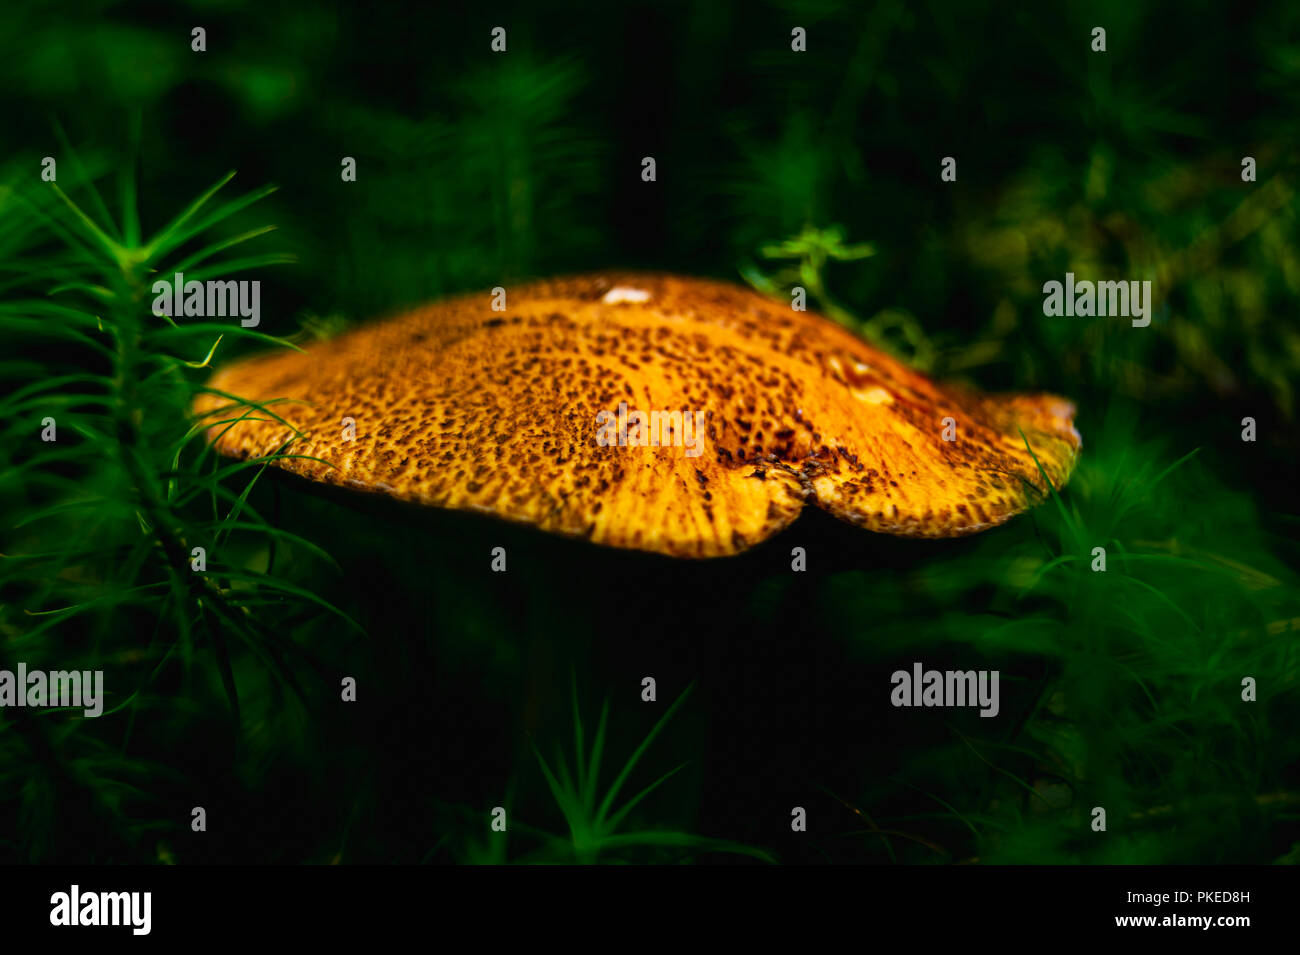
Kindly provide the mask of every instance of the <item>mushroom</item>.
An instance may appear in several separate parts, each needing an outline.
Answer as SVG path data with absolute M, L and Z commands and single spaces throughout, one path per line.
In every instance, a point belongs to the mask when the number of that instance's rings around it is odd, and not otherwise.
M 248 400 L 297 399 L 273 408 L 302 433 L 276 465 L 315 481 L 369 490 L 424 505 L 484 513 L 600 544 L 692 558 L 734 555 L 786 528 L 809 502 L 867 530 L 911 537 L 942 538 L 974 533 L 1004 522 L 1068 480 L 1081 445 L 1071 402 L 1047 394 L 988 395 L 936 384 L 824 317 L 791 309 L 730 283 L 657 274 L 598 273 L 511 287 L 504 311 L 485 293 L 423 306 L 307 349 L 250 357 L 217 371 L 210 387 Z M 275 454 L 293 433 L 273 416 L 251 412 L 244 420 L 208 429 L 218 451 L 238 459 Z M 196 414 L 211 414 L 231 401 L 207 392 L 196 401 Z

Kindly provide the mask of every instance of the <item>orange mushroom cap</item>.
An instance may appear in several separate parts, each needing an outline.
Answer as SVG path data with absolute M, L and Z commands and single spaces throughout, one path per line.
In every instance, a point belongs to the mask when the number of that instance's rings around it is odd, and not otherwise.
M 972 533 L 1001 524 L 1046 493 L 1043 475 L 1059 489 L 1072 472 L 1081 444 L 1070 401 L 1049 395 L 986 395 L 934 383 L 825 317 L 792 309 L 730 283 L 657 274 L 597 273 L 511 287 L 505 311 L 494 311 L 489 293 L 456 297 L 365 326 L 300 352 L 284 351 L 248 358 L 217 371 L 209 387 L 259 403 L 289 398 L 272 408 L 301 432 L 290 453 L 273 463 L 312 480 L 370 490 L 425 505 L 481 512 L 606 545 L 684 557 L 713 557 L 739 553 L 780 531 L 810 502 L 866 530 L 935 539 Z M 238 459 L 276 454 L 293 432 L 264 412 L 208 429 L 218 451 Z M 204 393 L 196 400 L 195 413 L 226 423 L 244 413 L 218 394 Z M 632 427 L 635 412 L 700 414 L 694 449 L 687 419 L 661 413 L 658 430 Z M 611 420 L 627 424 L 628 443 L 601 443 L 611 437 Z M 355 419 L 354 437 L 342 425 L 343 418 Z M 658 436 L 660 444 L 641 445 L 635 439 Z

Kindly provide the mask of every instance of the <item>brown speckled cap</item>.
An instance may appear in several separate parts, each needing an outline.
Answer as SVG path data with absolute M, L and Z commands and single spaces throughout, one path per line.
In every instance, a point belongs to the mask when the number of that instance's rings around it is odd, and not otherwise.
M 655 274 L 600 273 L 509 287 L 504 311 L 494 311 L 488 292 L 458 297 L 365 326 L 302 352 L 281 351 L 237 362 L 216 372 L 210 387 L 257 402 L 289 398 L 273 408 L 303 433 L 290 450 L 328 463 L 286 457 L 275 464 L 313 480 L 363 489 L 430 506 L 482 512 L 598 543 L 686 558 L 736 554 L 777 533 L 811 503 L 867 530 L 913 537 L 945 538 L 992 528 L 1032 505 L 1045 491 L 1043 472 L 1057 488 L 1067 482 L 1081 445 L 1070 401 L 1048 395 L 989 396 L 935 384 L 828 319 L 774 302 L 729 283 Z M 209 429 L 220 453 L 243 459 L 275 453 L 292 433 L 285 425 L 257 412 L 232 426 Z M 637 445 L 636 411 L 699 413 L 702 428 L 691 454 L 689 420 L 663 417 L 658 447 Z M 221 396 L 203 394 L 194 410 L 226 422 L 240 414 Z M 622 420 L 632 443 L 604 443 Z M 348 441 L 342 419 L 355 419 L 355 438 Z

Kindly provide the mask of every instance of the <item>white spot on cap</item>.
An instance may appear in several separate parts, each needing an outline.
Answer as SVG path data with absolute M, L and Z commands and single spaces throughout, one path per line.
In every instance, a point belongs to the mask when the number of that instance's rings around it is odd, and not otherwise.
M 870 404 L 877 405 L 885 405 L 892 404 L 894 399 L 891 393 L 883 388 L 877 386 L 862 390 L 857 390 L 853 392 L 858 399 Z
M 606 304 L 616 304 L 628 302 L 633 303 L 641 303 L 649 300 L 651 296 L 647 290 L 626 286 L 616 286 L 603 296 L 602 302 Z

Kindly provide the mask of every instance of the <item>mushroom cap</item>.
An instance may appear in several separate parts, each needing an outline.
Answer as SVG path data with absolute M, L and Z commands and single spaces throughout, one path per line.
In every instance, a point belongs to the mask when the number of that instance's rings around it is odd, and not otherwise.
M 1058 488 L 1066 484 L 1081 446 L 1072 402 L 1049 395 L 988 395 L 936 384 L 822 316 L 792 309 L 734 284 L 659 274 L 609 272 L 554 279 L 508 288 L 506 310 L 494 312 L 488 292 L 457 297 L 372 323 L 300 352 L 285 350 L 241 360 L 216 372 L 209 387 L 249 400 L 298 399 L 273 408 L 304 434 L 291 445 L 291 454 L 274 464 L 315 481 L 364 489 L 425 505 L 482 512 L 601 544 L 683 557 L 713 557 L 740 553 L 785 528 L 809 502 L 869 531 L 941 539 L 998 526 L 1046 494 L 1043 474 Z M 597 441 L 599 412 L 618 414 L 620 402 L 631 412 L 700 412 L 703 416 L 696 456 L 675 432 L 659 446 L 603 445 Z M 275 454 L 292 432 L 266 414 L 251 412 L 245 420 L 208 428 L 217 451 L 238 459 Z M 218 422 L 237 418 L 228 399 L 204 393 L 194 409 Z M 344 417 L 355 419 L 354 440 L 345 435 Z

